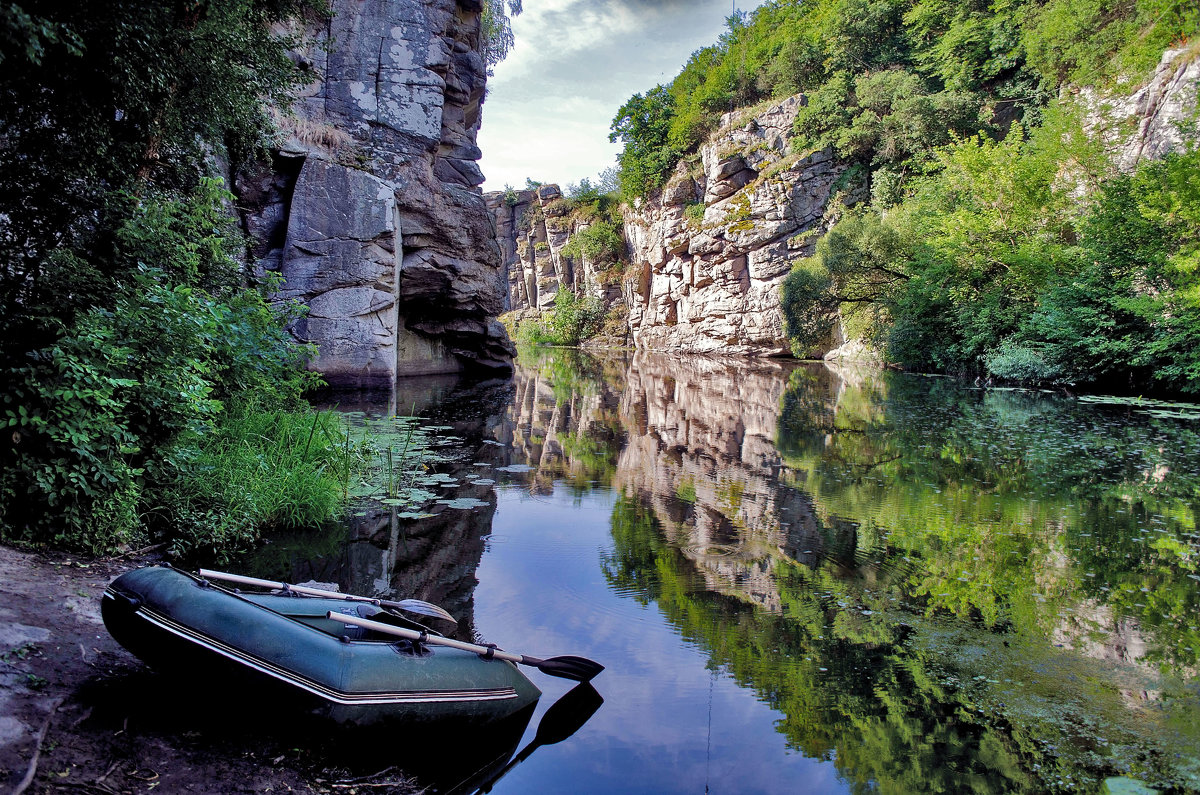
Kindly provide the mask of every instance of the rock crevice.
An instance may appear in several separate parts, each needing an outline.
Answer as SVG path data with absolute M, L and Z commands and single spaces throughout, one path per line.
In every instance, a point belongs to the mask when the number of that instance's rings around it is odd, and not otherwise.
M 316 79 L 296 99 L 293 118 L 283 119 L 290 134 L 273 167 L 239 175 L 236 182 L 259 271 L 278 272 L 284 280 L 277 297 L 306 304 L 309 313 L 292 327 L 297 339 L 317 346 L 310 365 L 335 386 L 390 386 L 398 376 L 456 372 L 473 369 L 504 373 L 511 369 L 512 345 L 496 318 L 506 301 L 500 253 L 479 185 L 483 182 L 476 141 L 487 71 L 480 53 L 480 5 L 474 0 L 333 0 L 332 17 L 324 28 L 312 30 L 313 48 L 296 56 L 312 69 Z

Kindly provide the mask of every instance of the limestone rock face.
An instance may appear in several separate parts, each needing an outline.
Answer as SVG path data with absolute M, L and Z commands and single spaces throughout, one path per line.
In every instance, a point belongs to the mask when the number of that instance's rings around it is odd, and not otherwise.
M 702 170 L 692 175 L 682 163 L 663 189 L 624 212 L 624 232 L 630 263 L 618 283 L 586 261 L 574 262 L 562 252 L 582 226 L 565 216 L 558 186 L 486 194 L 508 276 L 508 311 L 548 310 L 560 288 L 591 289 L 608 307 L 618 306 L 628 317 L 629 333 L 638 349 L 751 356 L 790 356 L 784 332 L 778 289 L 796 259 L 811 254 L 817 238 L 834 221 L 837 209 L 867 198 L 863 181 L 842 179 L 847 167 L 825 150 L 799 156 L 788 152 L 790 129 L 804 98 L 796 95 L 752 115 L 726 114 L 717 133 L 699 151 Z M 830 204 L 836 193 L 841 202 Z
M 1162 158 L 1171 152 L 1180 150 L 1186 140 L 1200 137 L 1200 120 L 1197 116 L 1197 102 L 1200 95 L 1200 57 L 1181 49 L 1165 50 L 1157 67 L 1146 83 L 1130 95 L 1122 97 L 1100 97 L 1089 89 L 1082 92 L 1091 109 L 1087 124 L 1110 144 L 1115 163 L 1122 171 L 1132 171 L 1141 160 Z
M 528 487 L 535 493 L 552 493 L 556 482 L 589 482 L 603 477 L 617 493 L 637 500 L 656 516 L 668 541 L 693 561 L 707 588 L 736 595 L 777 614 L 782 608 L 775 565 L 781 558 L 812 565 L 827 551 L 827 523 L 819 519 L 811 497 L 796 486 L 775 444 L 779 434 L 779 408 L 792 364 L 777 361 L 739 362 L 723 357 L 676 357 L 640 350 L 628 358 L 582 358 L 596 367 L 579 369 L 589 387 L 564 393 L 549 369 L 517 364 L 513 379 L 514 394 L 508 414 L 492 431 L 511 460 L 532 468 Z M 590 439 L 594 447 L 611 451 L 611 470 L 596 471 L 596 454 L 578 456 L 578 439 Z M 836 378 L 826 373 L 816 376 L 829 384 L 828 394 L 836 397 Z
M 504 309 L 506 294 L 499 249 L 480 189 L 477 138 L 487 70 L 480 54 L 480 6 L 478 0 L 333 0 L 333 17 L 325 29 L 311 31 L 317 46 L 296 56 L 315 78 L 296 100 L 295 119 L 283 119 L 292 134 L 271 170 L 238 176 L 237 185 L 261 270 L 280 272 L 285 281 L 279 297 L 299 299 L 309 307 L 308 317 L 293 327 L 298 339 L 316 344 L 318 352 L 311 364 L 333 384 L 349 386 L 386 385 L 398 376 L 480 369 L 505 372 L 511 369 L 512 345 L 495 317 Z
M 490 192 L 483 195 L 494 225 L 507 283 L 507 300 L 504 311 L 528 312 L 534 315 L 552 308 L 559 290 L 565 288 L 577 294 L 587 293 L 597 296 L 609 310 L 623 310 L 623 295 L 619 280 L 619 270 L 610 262 L 596 262 L 584 250 L 572 256 L 565 251 L 573 238 L 588 226 L 590 222 L 574 216 L 558 185 L 548 184 L 529 190 Z
M 797 95 L 752 116 L 726 113 L 716 134 L 700 149 L 701 173 L 691 174 L 682 163 L 663 190 L 625 213 L 625 232 L 631 248 L 634 272 L 624 285 L 633 337 L 638 348 L 680 352 L 752 355 L 789 355 L 790 349 L 784 333 L 778 289 L 796 259 L 811 254 L 816 238 L 831 224 L 831 199 L 840 191 L 843 206 L 866 198 L 866 185 L 841 179 L 846 168 L 826 150 L 800 155 L 788 153 L 788 133 L 803 100 Z
M 295 186 L 281 268 L 285 281 L 279 297 L 298 300 L 308 305 L 308 313 L 295 324 L 294 333 L 301 339 L 319 341 L 318 350 L 310 365 L 337 382 L 387 382 L 395 377 L 397 314 L 397 213 L 393 190 L 387 182 L 364 172 L 311 158 L 304 166 Z
M 865 183 L 842 179 L 846 167 L 825 150 L 798 156 L 788 152 L 790 129 L 804 98 L 796 95 L 752 115 L 726 114 L 717 133 L 700 149 L 701 172 L 691 175 L 683 163 L 663 189 L 624 213 L 624 231 L 630 262 L 620 283 L 612 280 L 585 259 L 575 263 L 562 252 L 582 226 L 564 215 L 558 186 L 486 194 L 508 276 L 509 311 L 548 310 L 562 286 L 590 290 L 628 315 L 628 329 L 637 348 L 677 352 L 779 356 L 791 354 L 784 332 L 778 291 L 794 260 L 811 253 L 816 240 L 837 215 L 830 202 L 837 193 L 842 208 L 867 197 Z

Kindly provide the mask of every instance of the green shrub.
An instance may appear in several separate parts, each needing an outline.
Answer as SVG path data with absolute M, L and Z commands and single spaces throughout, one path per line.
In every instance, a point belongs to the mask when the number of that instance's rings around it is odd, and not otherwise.
M 555 297 L 554 308 L 544 315 L 540 322 L 527 322 L 518 327 L 518 345 L 576 345 L 599 332 L 605 321 L 604 307 L 597 297 L 590 295 L 578 296 L 568 288 L 560 288 Z
M 796 356 L 804 356 L 816 346 L 826 341 L 840 312 L 847 313 L 858 312 L 866 325 L 861 332 L 868 338 L 882 333 L 878 325 L 884 318 L 880 314 L 859 312 L 863 308 L 888 306 L 897 292 L 904 289 L 912 270 L 904 221 L 884 217 L 872 210 L 850 210 L 819 240 L 813 255 L 796 262 L 781 287 L 781 303 L 786 331 Z
M 622 142 L 624 147 L 618 158 L 620 170 L 619 180 L 623 196 L 628 200 L 643 196 L 664 184 L 678 157 L 679 153 L 670 141 L 671 122 L 675 114 L 675 101 L 672 95 L 660 85 L 644 94 L 636 94 L 620 108 L 611 125 L 610 142 Z
M 169 463 L 173 470 L 158 507 L 157 525 L 168 523 L 180 529 L 170 537 L 174 554 L 221 559 L 250 548 L 264 530 L 312 528 L 337 517 L 348 496 L 350 477 L 358 472 L 361 456 L 360 446 L 350 444 L 343 422 L 334 412 L 252 410 L 224 416 L 215 427 L 182 440 L 173 451 Z
M 1006 340 L 996 349 L 987 354 L 985 358 L 986 369 L 989 373 L 1006 380 L 1028 383 L 1059 383 L 1064 375 L 1062 368 L 1052 361 L 1053 353 L 1043 346 L 1024 345 L 1012 340 Z
M 579 260 L 585 257 L 591 262 L 601 267 L 618 262 L 624 253 L 625 243 L 619 225 L 599 218 L 576 232 L 564 248 L 562 254 L 571 260 Z

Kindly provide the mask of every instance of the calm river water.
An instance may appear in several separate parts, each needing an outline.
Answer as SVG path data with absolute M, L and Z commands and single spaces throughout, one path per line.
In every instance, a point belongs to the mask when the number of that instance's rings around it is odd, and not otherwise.
M 582 654 L 608 667 L 593 683 L 605 702 L 572 736 L 537 748 L 495 780 L 510 752 L 533 741 L 542 716 L 573 683 L 529 671 L 544 694 L 528 726 L 518 726 L 489 771 L 456 790 L 505 793 L 1088 792 L 1200 791 L 1200 408 L 1185 405 L 1081 398 L 1033 391 L 979 389 L 951 380 L 786 363 L 757 363 L 557 350 L 520 362 L 511 382 L 405 384 L 387 400 L 342 408 L 418 414 L 454 437 L 432 518 L 411 520 L 382 505 L 361 512 L 350 529 L 279 540 L 256 553 L 254 568 L 281 579 L 337 581 L 344 590 L 422 598 L 442 604 L 460 619 L 459 635 L 533 655 Z M 443 793 L 487 764 L 455 753 L 411 765 Z

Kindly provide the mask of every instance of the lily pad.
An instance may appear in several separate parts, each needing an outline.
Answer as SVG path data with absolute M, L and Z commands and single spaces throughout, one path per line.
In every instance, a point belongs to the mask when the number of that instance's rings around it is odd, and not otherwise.
M 454 499 L 446 499 L 438 500 L 436 504 L 443 504 L 450 508 L 467 509 L 479 507 L 485 507 L 489 503 L 470 497 L 461 497 Z
M 502 467 L 496 467 L 497 471 L 513 473 L 523 473 L 532 471 L 534 467 L 524 464 L 513 464 Z

